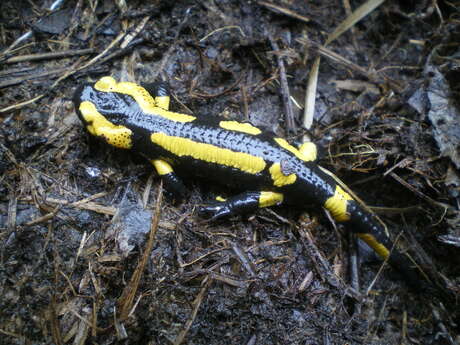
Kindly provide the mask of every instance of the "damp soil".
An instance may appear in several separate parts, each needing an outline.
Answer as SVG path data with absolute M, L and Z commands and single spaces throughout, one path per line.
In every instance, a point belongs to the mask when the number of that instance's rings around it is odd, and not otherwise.
M 0 5 L 0 313 L 0 344 L 272 344 L 454 344 L 459 342 L 460 241 L 458 75 L 459 71 L 459 5 L 451 1 L 386 1 L 325 47 L 328 35 L 365 1 L 150 1 L 69 1 L 50 11 L 51 1 L 2 1 Z M 340 177 L 383 221 L 400 249 L 412 256 L 433 286 L 428 292 L 416 291 L 338 224 L 334 224 L 321 207 L 300 204 L 298 209 L 278 207 L 213 223 L 199 217 L 197 208 L 220 194 L 232 196 L 232 188 L 185 178 L 189 193 L 183 202 L 174 202 L 162 188 L 159 177 L 142 157 L 111 147 L 89 136 L 76 116 L 72 100 L 76 86 L 108 75 L 120 80 L 139 82 L 168 81 L 172 92 L 172 111 L 250 122 L 298 144 L 308 139 L 317 143 L 320 155 L 318 163 Z M 306 89 L 316 57 L 321 56 L 312 127 L 305 128 L 304 112 Z M 31 36 L 14 43 L 27 32 Z

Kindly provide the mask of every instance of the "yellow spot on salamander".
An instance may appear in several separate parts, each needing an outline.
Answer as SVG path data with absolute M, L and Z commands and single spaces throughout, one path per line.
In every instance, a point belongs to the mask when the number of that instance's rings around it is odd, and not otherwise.
M 347 193 L 337 184 L 334 195 L 326 200 L 324 206 L 332 215 L 335 220 L 339 222 L 344 222 L 349 220 L 350 216 L 347 212 L 348 201 L 349 201 L 354 199 Z
M 312 156 L 310 152 L 307 156 L 304 152 L 297 149 L 288 143 L 285 139 L 281 138 L 274 138 L 275 141 L 278 145 L 294 154 L 295 156 L 303 161 L 308 161 L 315 160 L 311 158 L 313 157 Z M 315 153 L 315 157 L 316 159 L 316 155 Z
M 315 161 L 317 158 L 317 148 L 315 144 L 311 142 L 304 142 L 299 148 L 300 153 L 306 158 L 306 161 Z
M 240 123 L 236 121 L 220 121 L 219 126 L 225 129 L 241 132 L 254 135 L 257 135 L 261 133 L 261 131 L 259 128 L 255 127 L 248 123 Z
M 170 98 L 169 96 L 158 96 L 154 98 L 157 106 L 165 110 L 169 110 Z
M 151 141 L 168 151 L 180 157 L 187 156 L 210 163 L 214 163 L 238 169 L 251 174 L 256 174 L 262 171 L 266 165 L 265 161 L 261 158 L 245 153 L 235 152 L 228 149 L 220 148 L 210 144 L 200 143 L 194 141 L 190 139 L 172 136 L 169 136 L 163 133 L 153 133 L 151 136 Z
M 152 160 L 151 162 L 154 166 L 159 175 L 165 175 L 169 173 L 173 172 L 173 170 L 170 164 L 164 161 L 165 160 L 155 159 L 157 160 Z
M 282 203 L 284 198 L 283 194 L 274 192 L 267 191 L 263 191 L 260 193 L 259 202 L 259 206 L 260 208 L 274 206 Z
M 96 106 L 92 103 L 88 101 L 84 101 L 79 105 L 79 110 L 84 119 L 87 129 L 92 135 L 100 137 L 106 140 L 107 143 L 117 148 L 130 149 L 132 146 L 132 142 L 131 138 L 132 134 L 131 130 L 123 126 L 115 125 L 109 121 L 101 114 L 97 110 Z
M 115 89 L 117 84 L 116 80 L 112 77 L 108 76 L 105 76 L 98 80 L 94 86 L 98 91 L 109 92 L 117 91 Z
M 221 196 L 218 196 L 214 199 L 217 201 L 221 202 L 225 202 L 227 200 Z
M 357 236 L 365 242 L 373 249 L 374 249 L 377 254 L 384 259 L 388 258 L 390 254 L 390 252 L 387 247 L 379 242 L 378 241 L 372 234 L 362 233 L 357 233 Z
M 190 115 L 179 113 L 173 112 L 157 107 L 153 108 L 145 107 L 141 104 L 141 107 L 143 111 L 149 114 L 156 115 L 158 115 L 169 120 L 186 123 L 184 122 L 190 122 L 195 121 L 196 117 Z
M 160 104 L 157 104 L 155 100 L 146 89 L 139 85 L 131 82 L 119 82 L 117 83 L 115 79 L 111 77 L 102 77 L 94 86 L 95 89 L 102 92 L 115 92 L 125 94 L 133 97 L 143 111 L 148 114 L 160 116 L 169 120 L 180 122 L 189 122 L 194 121 L 196 117 L 189 115 L 179 113 L 171 112 L 165 109 L 166 103 L 164 100 L 160 100 Z M 167 103 L 169 104 L 169 99 Z
M 269 169 L 270 174 L 272 179 L 275 186 L 280 187 L 287 185 L 292 184 L 296 181 L 297 177 L 296 174 L 293 173 L 289 175 L 286 175 L 282 172 L 280 163 L 274 163 Z

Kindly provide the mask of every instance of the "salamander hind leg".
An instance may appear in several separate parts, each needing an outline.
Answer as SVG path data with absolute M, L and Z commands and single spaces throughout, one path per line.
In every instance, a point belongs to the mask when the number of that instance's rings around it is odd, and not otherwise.
M 210 203 L 201 207 L 199 211 L 200 215 L 205 218 L 210 218 L 211 220 L 215 220 L 234 215 L 245 214 L 253 212 L 259 208 L 267 207 L 280 204 L 283 202 L 283 194 L 269 191 L 262 191 L 258 192 L 246 192 L 227 199 L 218 198 L 215 202 Z

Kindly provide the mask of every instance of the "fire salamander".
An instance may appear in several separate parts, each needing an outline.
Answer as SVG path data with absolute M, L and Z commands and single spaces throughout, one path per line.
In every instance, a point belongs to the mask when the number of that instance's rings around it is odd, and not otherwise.
M 317 147 L 312 143 L 306 143 L 297 148 L 288 143 L 285 139 L 269 134 L 250 124 L 210 117 L 200 117 L 169 111 L 169 90 L 163 82 L 141 85 L 129 82 L 117 82 L 113 77 L 103 77 L 93 85 L 88 84 L 78 87 L 73 100 L 79 117 L 89 133 L 120 149 L 132 150 L 147 158 L 162 178 L 166 189 L 179 199 L 183 196 L 185 188 L 179 176 L 186 174 L 234 186 L 246 192 L 202 206 L 201 212 L 213 219 L 251 212 L 259 208 L 282 204 L 298 204 L 316 203 L 326 208 L 337 222 L 345 222 L 350 230 L 371 247 L 382 259 L 386 260 L 404 276 L 412 285 L 416 285 L 419 276 L 408 257 L 394 249 L 381 224 L 343 189 L 315 163 Z

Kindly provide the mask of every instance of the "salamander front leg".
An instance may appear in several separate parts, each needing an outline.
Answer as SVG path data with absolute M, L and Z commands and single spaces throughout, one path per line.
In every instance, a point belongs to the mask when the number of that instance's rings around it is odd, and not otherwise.
M 154 97 L 156 105 L 157 106 L 165 110 L 169 110 L 170 98 L 170 93 L 169 86 L 166 82 L 158 81 L 160 82 L 147 83 L 143 83 L 142 85 L 150 94 L 150 95 Z
M 174 172 L 170 164 L 162 160 L 158 159 L 156 160 L 152 160 L 151 162 L 162 179 L 166 190 L 171 193 L 174 200 L 178 201 L 182 200 L 186 192 L 186 188 L 183 183 Z
M 253 212 L 259 208 L 281 204 L 283 201 L 283 194 L 269 191 L 262 191 L 258 192 L 246 192 L 232 197 L 225 200 L 219 200 L 204 206 L 200 207 L 199 212 L 201 216 L 215 220 L 229 216 L 249 213 Z

